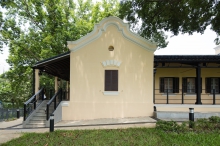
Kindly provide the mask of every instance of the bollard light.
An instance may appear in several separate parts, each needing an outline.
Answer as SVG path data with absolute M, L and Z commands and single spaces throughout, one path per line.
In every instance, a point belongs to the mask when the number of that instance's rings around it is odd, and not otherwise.
M 17 119 L 21 118 L 20 117 L 20 111 L 21 110 L 17 109 Z
M 193 128 L 194 116 L 194 108 L 189 108 L 189 119 L 190 123 L 189 124 L 189 128 Z
M 54 130 L 54 114 L 51 114 L 50 117 L 50 132 L 53 132 Z

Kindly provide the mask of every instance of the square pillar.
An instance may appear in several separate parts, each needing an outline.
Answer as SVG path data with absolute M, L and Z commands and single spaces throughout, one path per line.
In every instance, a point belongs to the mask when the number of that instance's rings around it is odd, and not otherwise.
M 40 80 L 39 73 L 39 69 L 35 69 L 35 94 L 39 91 L 40 87 Z
M 55 95 L 58 91 L 58 77 L 55 77 L 55 85 L 54 90 L 55 88 Z

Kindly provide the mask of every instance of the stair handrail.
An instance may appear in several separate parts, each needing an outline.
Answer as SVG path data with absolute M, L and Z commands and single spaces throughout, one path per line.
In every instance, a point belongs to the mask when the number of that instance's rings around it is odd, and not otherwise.
M 44 98 L 44 88 L 41 88 L 37 93 L 27 100 L 24 104 L 24 120 L 23 118 L 24 122 L 35 109 L 36 111 L 36 106 L 37 108 L 36 103 L 41 99 L 43 102 Z M 39 98 L 35 98 L 38 96 L 39 94 Z
M 49 100 L 47 104 L 46 111 L 47 117 L 46 115 L 46 120 L 50 120 L 49 119 L 50 114 L 51 114 L 55 111 L 57 107 L 60 103 L 62 100 L 62 88 L 60 88 L 56 94 Z M 49 109 L 50 111 L 50 106 L 53 101 L 54 103 L 54 107 L 53 111 L 50 112 Z M 57 99 L 58 96 L 58 101 Z

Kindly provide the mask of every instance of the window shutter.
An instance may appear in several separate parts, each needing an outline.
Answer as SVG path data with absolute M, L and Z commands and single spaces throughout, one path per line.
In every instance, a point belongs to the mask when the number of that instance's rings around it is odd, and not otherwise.
M 179 93 L 179 78 L 173 78 L 173 93 Z
M 160 93 L 163 92 L 164 92 L 164 78 L 160 78 Z
M 118 70 L 112 70 L 112 82 L 111 91 L 118 91 Z
M 105 91 L 118 91 L 118 70 L 105 70 Z
M 109 70 L 105 70 L 105 91 L 111 91 L 111 71 Z
M 182 88 L 183 88 L 182 90 L 185 94 L 187 91 L 187 78 L 182 78 Z
M 206 93 L 211 93 L 211 78 L 206 78 Z

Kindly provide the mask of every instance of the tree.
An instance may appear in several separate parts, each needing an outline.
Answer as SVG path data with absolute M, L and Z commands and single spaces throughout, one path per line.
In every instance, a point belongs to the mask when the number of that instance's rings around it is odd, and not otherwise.
M 1 3 L 1 7 L 5 9 L 0 9 L 0 17 L 1 21 L 0 26 L 0 43 L 9 46 L 9 57 L 7 61 L 11 67 L 9 71 L 5 73 L 11 87 L 10 90 L 17 94 L 17 97 L 25 99 L 30 98 L 32 91 L 32 66 L 39 61 L 68 51 L 67 45 L 67 41 L 77 40 L 88 33 L 93 29 L 95 23 L 97 23 L 105 17 L 110 16 L 118 16 L 119 3 L 115 0 L 106 0 L 93 4 L 92 0 L 78 0 L 76 3 L 72 0 L 3 0 Z M 53 86 L 50 76 L 44 75 L 41 79 L 41 85 Z
M 216 0 L 132 0 L 134 1 L 128 0 L 122 0 L 120 10 L 120 17 L 126 19 L 130 23 L 132 28 L 136 30 L 139 34 L 147 39 L 157 42 L 159 47 L 163 48 L 167 46 L 166 37 L 164 32 L 171 31 L 173 35 L 177 35 L 180 33 L 187 33 L 191 35 L 195 32 L 202 33 L 204 32 L 208 25 L 211 25 L 211 29 L 216 32 L 217 36 L 215 40 L 216 44 L 220 43 L 219 37 L 220 33 L 220 29 L 219 25 L 220 21 L 220 3 Z

